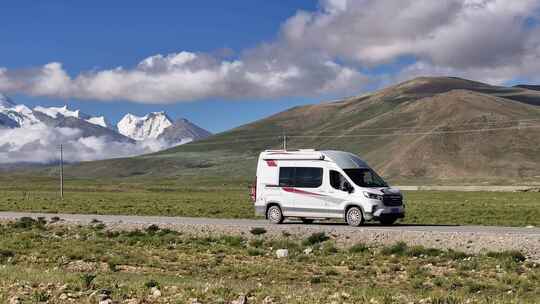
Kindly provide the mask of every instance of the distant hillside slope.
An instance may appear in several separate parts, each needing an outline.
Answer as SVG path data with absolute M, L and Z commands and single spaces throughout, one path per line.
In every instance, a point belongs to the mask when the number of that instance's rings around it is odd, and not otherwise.
M 206 138 L 212 135 L 208 130 L 203 129 L 186 119 L 176 119 L 170 127 L 166 128 L 158 138 L 164 140 L 168 142 L 176 142 L 178 143 L 186 140 L 193 141 Z
M 521 88 L 531 90 L 540 91 L 540 85 L 517 85 L 514 87 Z
M 252 179 L 254 173 L 256 156 L 260 150 L 281 147 L 281 135 L 286 134 L 289 148 L 339 149 L 354 152 L 364 158 L 386 178 L 403 181 L 472 180 L 499 179 L 503 180 L 540 179 L 540 92 L 515 87 L 511 88 L 494 86 L 458 78 L 442 77 L 433 78 L 421 77 L 373 93 L 350 98 L 336 102 L 296 107 L 269 117 L 208 138 L 195 143 L 177 147 L 155 154 L 134 158 L 85 163 L 72 167 L 68 171 L 77 176 L 118 176 L 149 175 L 170 176 L 187 174 L 241 176 Z

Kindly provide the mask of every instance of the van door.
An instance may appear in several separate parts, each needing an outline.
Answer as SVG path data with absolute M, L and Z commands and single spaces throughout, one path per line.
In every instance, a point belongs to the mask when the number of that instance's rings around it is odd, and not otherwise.
M 343 214 L 343 212 L 341 204 L 345 201 L 349 199 L 350 193 L 345 190 L 344 185 L 347 180 L 341 173 L 335 170 L 329 170 L 329 180 L 330 182 L 329 193 L 327 201 L 327 207 L 330 212 L 338 214 Z
M 282 190 L 282 195 L 284 203 L 282 210 L 285 216 L 308 217 L 326 217 L 324 213 L 326 206 L 326 194 L 323 190 L 323 168 L 319 167 L 280 167 L 280 186 Z

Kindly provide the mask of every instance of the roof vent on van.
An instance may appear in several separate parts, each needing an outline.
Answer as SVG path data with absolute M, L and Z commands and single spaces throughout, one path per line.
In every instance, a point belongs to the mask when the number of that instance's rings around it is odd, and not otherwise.
M 325 156 L 321 152 L 311 149 L 307 149 L 303 150 L 286 150 L 288 151 L 282 150 L 268 150 L 261 154 L 262 158 L 265 160 L 324 160 Z
M 314 149 L 289 149 L 285 150 L 281 149 L 268 149 L 270 150 L 265 150 L 265 152 L 318 152 L 318 150 Z

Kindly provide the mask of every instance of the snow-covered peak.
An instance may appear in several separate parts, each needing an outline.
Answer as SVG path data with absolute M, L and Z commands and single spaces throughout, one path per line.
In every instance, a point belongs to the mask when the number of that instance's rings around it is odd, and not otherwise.
M 3 109 L 11 108 L 15 105 L 10 98 L 5 95 L 1 93 L 0 94 L 0 108 L 5 108 Z
M 171 119 L 163 112 L 153 112 L 141 117 L 131 114 L 127 114 L 121 119 L 117 125 L 117 128 L 120 134 L 136 140 L 143 140 L 151 138 L 156 138 L 163 133 L 164 130 L 172 125 Z
M 0 93 L 0 113 L 5 118 L 11 121 L 6 123 L 12 126 L 19 127 L 23 127 L 33 125 L 40 123 L 40 121 L 34 116 L 33 111 L 24 105 L 16 105 L 11 99 L 4 95 Z

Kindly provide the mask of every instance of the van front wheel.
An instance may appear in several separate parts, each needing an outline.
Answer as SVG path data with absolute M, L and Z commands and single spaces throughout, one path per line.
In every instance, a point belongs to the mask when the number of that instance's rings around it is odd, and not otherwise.
M 273 205 L 267 209 L 267 218 L 271 223 L 275 224 L 279 224 L 283 222 L 284 218 L 280 207 L 276 205 Z
M 351 207 L 347 210 L 345 218 L 348 225 L 352 226 L 357 227 L 363 224 L 364 222 L 364 218 L 361 209 L 358 207 Z

